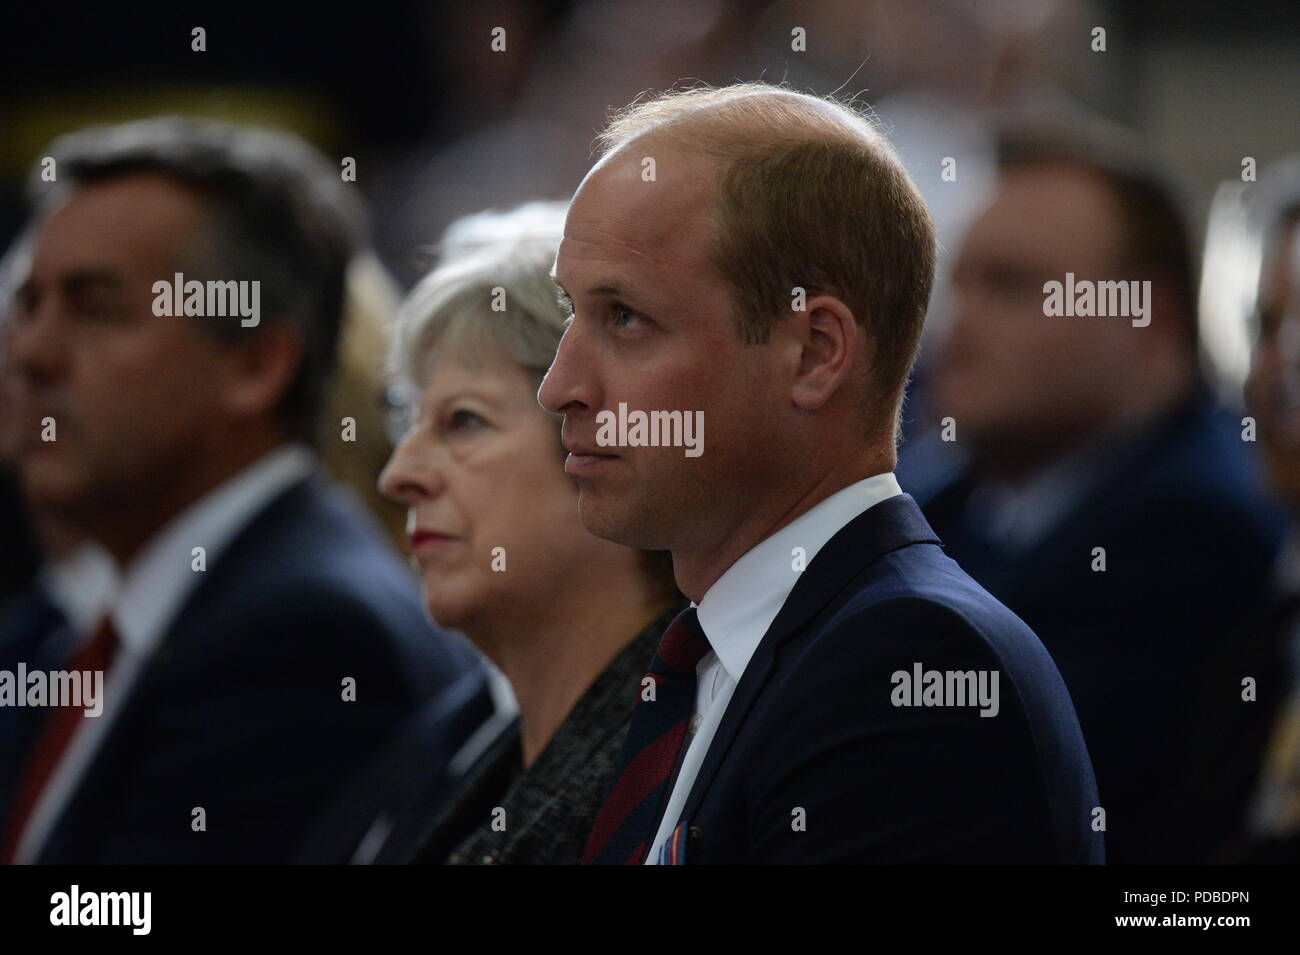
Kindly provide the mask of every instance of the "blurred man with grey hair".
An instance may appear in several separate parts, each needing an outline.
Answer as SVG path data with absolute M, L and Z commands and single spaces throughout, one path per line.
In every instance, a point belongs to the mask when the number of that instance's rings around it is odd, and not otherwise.
M 362 209 L 323 158 L 292 136 L 209 121 L 162 118 L 74 133 L 54 143 L 35 174 L 31 261 L 16 294 L 8 345 L 20 439 L 17 463 L 32 508 L 93 541 L 111 555 L 121 576 L 109 612 L 89 632 L 67 633 L 59 669 L 103 678 L 98 715 L 66 706 L 50 707 L 7 772 L 15 780 L 2 811 L 7 862 L 274 862 L 289 859 L 316 814 L 415 707 L 477 665 L 467 646 L 429 626 L 410 577 L 358 509 L 321 478 L 312 445 L 320 406 L 334 364 L 347 264 L 364 241 Z

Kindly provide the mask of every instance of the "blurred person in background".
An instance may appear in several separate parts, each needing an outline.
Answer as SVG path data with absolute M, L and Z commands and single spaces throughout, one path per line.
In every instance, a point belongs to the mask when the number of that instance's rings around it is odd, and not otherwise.
M 292 859 L 295 864 L 385 864 L 405 859 L 455 780 L 453 755 L 476 734 L 486 734 L 513 714 L 511 698 L 499 702 L 493 692 L 500 678 L 487 666 L 467 670 L 455 683 L 426 701 L 402 723 L 391 743 L 372 756 L 320 816 Z M 358 496 L 383 525 L 398 552 L 404 552 L 408 541 L 405 510 L 381 494 L 376 482 L 401 435 L 392 433 L 404 410 L 402 388 L 389 382 L 387 369 L 393 321 L 402 296 L 394 281 L 374 254 L 355 257 L 348 270 L 343 326 L 340 337 L 338 372 L 326 400 L 319 430 L 323 464 L 331 476 Z M 351 419 L 353 441 L 336 440 L 347 419 Z
M 73 133 L 50 146 L 56 176 L 35 175 L 31 257 L 16 293 L 6 349 L 20 439 L 17 453 L 23 488 L 33 512 L 94 542 L 110 554 L 119 576 L 109 613 L 76 636 L 60 669 L 103 672 L 102 712 L 94 719 L 69 706 L 49 708 L 26 754 L 6 812 L 4 859 L 19 862 L 275 862 L 288 860 L 318 812 L 415 708 L 479 665 L 468 646 L 428 625 L 410 577 L 361 510 L 321 478 L 312 440 L 335 361 L 346 269 L 364 242 L 364 213 L 323 157 L 292 136 L 210 121 L 161 118 Z M 159 309 L 181 281 L 236 283 L 241 307 L 200 294 L 194 314 Z
M 393 319 L 401 298 L 401 290 L 377 257 L 370 251 L 355 257 L 348 266 L 342 327 L 339 335 L 337 372 L 328 391 L 320 417 L 317 441 L 326 473 L 358 496 L 386 529 L 396 552 L 401 553 L 406 543 L 405 512 L 380 494 L 375 483 L 393 449 L 387 426 L 387 384 L 385 368 Z M 339 440 L 345 431 L 349 440 Z
M 1256 307 L 1257 335 L 1246 391 L 1247 409 L 1257 429 L 1255 445 L 1271 485 L 1291 516 L 1291 532 L 1264 582 L 1267 592 L 1252 618 L 1253 625 L 1226 643 L 1203 683 L 1180 763 L 1183 775 L 1164 810 L 1168 821 L 1158 850 L 1162 859 L 1177 863 L 1300 863 L 1300 541 L 1295 522 L 1300 512 L 1300 160 L 1299 156 L 1267 170 L 1259 182 L 1263 252 Z
M 922 506 L 953 558 L 1036 631 L 1056 661 L 1074 700 L 1096 773 L 1105 816 L 1108 863 L 1157 862 L 1142 847 L 1163 825 L 1158 807 L 1171 782 L 1177 748 L 1194 709 L 1194 692 L 1211 659 L 1261 604 L 1280 537 L 1279 520 L 1262 499 L 1239 421 L 1212 399 L 1199 374 L 1192 256 L 1187 227 L 1167 188 L 1116 134 L 1084 125 L 1023 118 L 1006 122 L 1000 136 L 998 188 L 965 237 L 954 263 L 951 326 L 933 368 L 930 418 L 948 426 L 965 461 Z M 1147 317 L 1046 315 L 1047 281 L 1067 283 L 1067 272 L 1077 281 L 1150 281 Z
M 577 863 L 612 774 L 632 710 L 659 638 L 681 605 L 667 554 L 634 550 L 593 537 L 579 519 L 577 486 L 564 470 L 558 419 L 539 407 L 536 394 L 566 325 L 550 274 L 562 230 L 565 204 L 530 203 L 505 214 L 485 214 L 455 223 L 447 235 L 448 256 L 411 294 L 401 310 L 394 354 L 401 375 L 415 386 L 415 419 L 381 478 L 382 491 L 410 508 L 411 547 L 423 573 L 428 610 L 440 624 L 460 629 L 506 677 L 519 712 L 456 759 L 469 765 L 448 803 L 424 833 L 413 861 L 432 864 Z
M 1285 168 L 1287 199 L 1267 228 L 1258 307 L 1258 337 L 1247 387 L 1248 409 L 1256 418 L 1260 453 L 1271 483 L 1293 518 L 1290 533 L 1271 580 L 1274 588 L 1265 627 L 1261 629 L 1267 658 L 1253 667 L 1238 669 L 1237 688 L 1245 676 L 1253 676 L 1259 687 L 1260 711 L 1271 713 L 1242 830 L 1243 850 L 1239 862 L 1300 864 L 1300 541 L 1294 520 L 1300 513 L 1300 159 L 1293 159 Z M 1251 752 L 1248 741 L 1233 747 L 1232 753 Z
M 76 636 L 93 628 L 106 612 L 117 586 L 116 568 L 106 551 L 65 523 L 32 508 L 21 491 L 16 472 L 22 430 L 16 410 L 17 383 L 12 365 L 4 360 L 15 281 L 29 266 L 29 242 L 17 241 L 0 264 L 0 467 L 6 475 L 3 487 L 5 540 L 6 594 L 0 601 L 0 673 L 16 674 L 20 665 L 44 671 L 56 668 L 68 655 Z M 7 819 L 12 799 L 23 774 L 24 763 L 46 716 L 43 708 L 20 706 L 0 695 L 0 820 Z
M 2 629 L 13 598 L 28 587 L 40 563 L 40 553 L 19 484 L 15 460 L 18 441 L 18 430 L 13 409 L 12 380 L 7 373 L 4 359 L 6 323 L 14 290 L 15 277 L 27 255 L 23 243 L 16 243 L 0 260 L 0 527 L 5 527 L 5 546 L 0 549 L 0 629 Z
M 642 4 L 625 0 L 579 0 L 544 18 L 536 5 L 516 2 L 490 6 L 465 5 L 442 13 L 438 29 L 426 32 L 429 62 L 441 65 L 440 82 L 449 102 L 470 105 L 458 113 L 445 112 L 420 148 L 381 174 L 376 190 L 377 218 L 400 275 L 409 261 L 405 252 L 425 237 L 441 233 L 453 220 L 489 206 L 510 206 L 540 195 L 570 195 L 589 164 L 589 134 L 602 120 L 610 103 L 628 100 L 647 87 L 670 85 L 685 75 L 719 83 L 743 70 L 747 23 L 753 15 L 747 4 L 730 0 L 682 3 L 650 15 Z M 508 56 L 483 57 L 464 37 L 487 36 L 497 26 L 506 31 Z M 555 63 L 581 63 L 578 69 L 554 69 Z

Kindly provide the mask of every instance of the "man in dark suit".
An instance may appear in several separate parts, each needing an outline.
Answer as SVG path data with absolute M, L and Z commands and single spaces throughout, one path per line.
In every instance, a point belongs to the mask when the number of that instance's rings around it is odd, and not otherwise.
M 917 348 L 934 270 L 934 238 L 929 214 L 888 143 L 859 114 L 834 102 L 757 84 L 671 94 L 628 109 L 600 137 L 605 152 L 573 198 L 554 272 L 574 314 L 538 398 L 565 419 L 566 469 L 579 483 L 581 517 L 592 532 L 629 545 L 671 550 L 678 586 L 694 603 L 667 630 L 638 699 L 617 777 L 587 843 L 587 862 L 1099 862 L 1103 851 L 1090 764 L 1069 697 L 1051 660 L 1032 632 L 953 564 L 892 474 L 901 395 Z
M 14 781 L 5 811 L 4 857 L 16 862 L 276 862 L 291 859 L 316 816 L 419 706 L 478 665 L 466 645 L 428 625 L 410 577 L 357 506 L 322 478 L 312 445 L 338 336 L 345 271 L 361 240 L 361 213 L 325 160 L 293 137 L 210 122 L 161 119 L 74 134 L 50 147 L 58 174 L 38 177 L 30 259 L 7 331 L 18 415 L 22 485 L 36 513 L 107 550 L 118 571 L 106 615 L 73 633 L 47 613 L 48 639 L 68 639 L 58 669 L 94 679 L 96 706 L 75 707 L 54 698 L 24 752 L 12 754 Z M 18 660 L 32 667 L 47 645 Z
M 1283 522 L 1264 500 L 1240 421 L 1211 397 L 1199 377 L 1192 260 L 1185 222 L 1164 185 L 1124 146 L 1087 127 L 1024 121 L 1003 128 L 999 187 L 959 248 L 954 267 L 951 324 L 932 378 L 931 415 L 951 424 L 951 441 L 937 443 L 965 456 L 922 508 L 952 557 L 1035 630 L 1059 667 L 1078 711 L 1106 814 L 1109 863 L 1168 862 L 1151 851 L 1152 839 L 1169 821 L 1160 808 L 1173 784 L 1174 755 L 1195 713 L 1197 691 L 1213 660 L 1264 602 Z M 1065 282 L 1146 282 L 1143 308 L 1124 315 L 1045 314 L 1046 285 Z

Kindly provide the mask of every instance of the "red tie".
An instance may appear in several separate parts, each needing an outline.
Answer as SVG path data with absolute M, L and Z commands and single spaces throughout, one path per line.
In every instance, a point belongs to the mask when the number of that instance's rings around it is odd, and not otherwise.
M 16 795 L 10 815 L 3 853 L 0 857 L 4 864 L 12 864 L 24 829 L 43 791 L 84 716 L 84 706 L 59 706 L 44 722 L 38 739 L 29 756 L 22 779 L 15 791 Z M 66 671 L 108 671 L 118 647 L 118 638 L 110 618 L 106 617 L 91 640 L 80 646 L 65 666 Z
M 633 711 L 617 769 L 615 782 L 599 811 L 585 847 L 582 864 L 642 864 L 647 854 L 673 786 L 677 764 L 688 742 L 688 724 L 696 702 L 697 665 L 712 648 L 699 624 L 695 607 L 685 609 L 672 622 L 662 638 L 648 676 L 656 684 L 654 700 L 640 699 Z

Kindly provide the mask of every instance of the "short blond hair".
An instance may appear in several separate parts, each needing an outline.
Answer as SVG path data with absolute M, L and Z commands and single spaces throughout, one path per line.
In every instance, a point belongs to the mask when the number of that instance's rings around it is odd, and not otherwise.
M 641 98 L 616 112 L 595 142 L 604 157 L 646 136 L 719 161 L 715 218 L 719 230 L 713 263 L 734 291 L 738 335 L 747 342 L 764 343 L 777 319 L 791 313 L 794 287 L 804 288 L 809 298 L 819 293 L 834 294 L 849 306 L 876 348 L 867 396 L 870 429 L 888 422 L 896 436 L 903 395 L 916 355 L 935 274 L 935 233 L 930 213 L 892 146 L 869 118 L 849 103 L 761 83 L 743 83 L 722 88 L 696 87 Z

